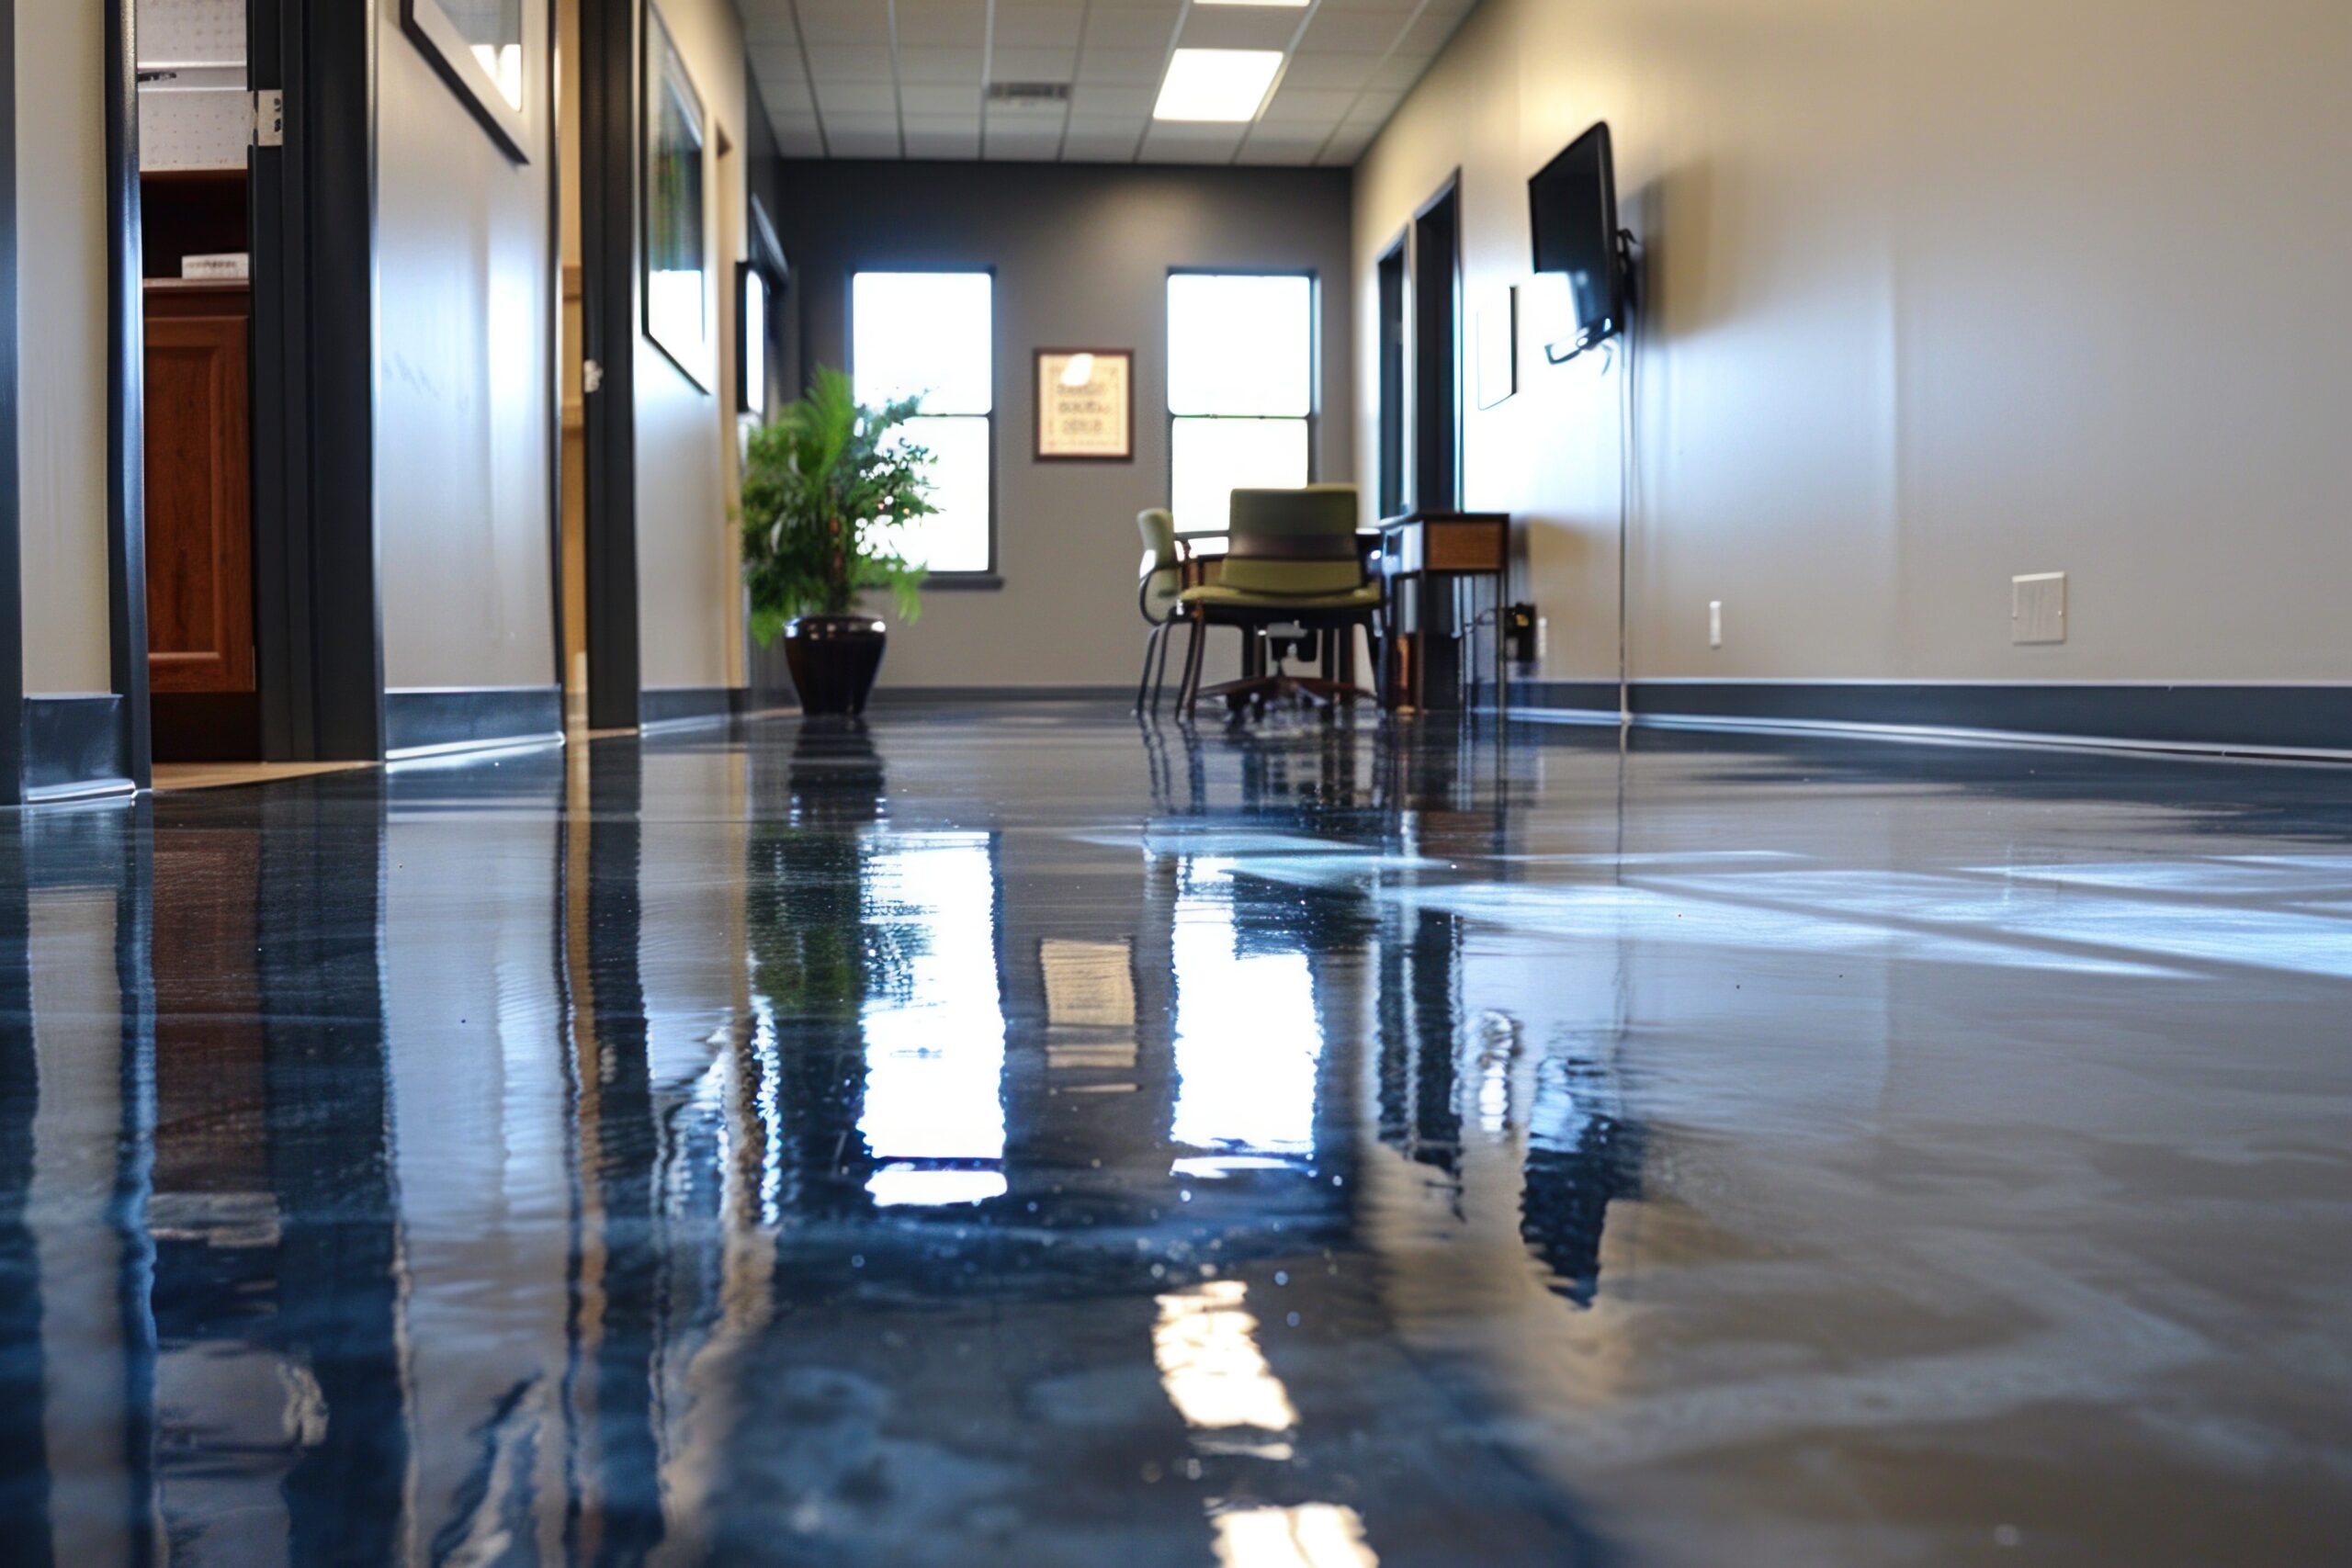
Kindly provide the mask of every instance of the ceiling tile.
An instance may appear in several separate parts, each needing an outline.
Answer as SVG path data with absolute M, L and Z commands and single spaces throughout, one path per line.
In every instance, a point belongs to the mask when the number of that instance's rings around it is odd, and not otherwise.
M 906 131 L 907 154 L 910 158 L 954 160 L 971 160 L 978 157 L 979 141 L 978 128 L 976 123 L 968 128 L 935 130 L 919 130 L 910 123 Z
M 1076 50 L 1074 46 L 1060 48 L 996 48 L 988 64 L 989 80 L 1003 82 L 1070 82 L 1075 77 Z
M 1383 60 L 1377 52 L 1340 52 L 1302 50 L 1287 67 L 1283 79 L 1284 86 L 1355 89 L 1366 85 Z
M 820 93 L 829 81 L 888 81 L 892 80 L 891 50 L 886 45 L 811 45 L 808 51 L 810 68 Z
M 1090 43 L 1080 61 L 1079 79 L 1114 84 L 1147 85 L 1156 89 L 1163 74 L 1167 62 L 1165 50 L 1125 50 L 1096 49 Z
M 897 128 L 894 123 L 888 130 L 828 130 L 828 143 L 833 157 L 857 159 L 898 159 L 900 147 Z
M 979 83 L 985 74 L 985 53 L 978 47 L 965 49 L 932 46 L 910 47 L 902 44 L 899 51 L 899 79 L 902 83 L 944 84 Z
M 900 89 L 900 106 L 908 116 L 953 114 L 968 115 L 977 122 L 982 105 L 981 86 L 976 82 L 943 85 L 907 83 Z

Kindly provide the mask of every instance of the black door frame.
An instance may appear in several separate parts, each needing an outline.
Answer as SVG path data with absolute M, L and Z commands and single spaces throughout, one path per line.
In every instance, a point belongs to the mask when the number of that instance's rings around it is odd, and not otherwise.
M 580 0 L 581 232 L 582 237 L 582 348 L 584 361 L 598 372 L 594 389 L 583 384 L 585 460 L 583 495 L 586 626 L 590 724 L 596 728 L 629 728 L 639 724 L 641 677 L 636 533 L 635 361 L 639 316 L 638 291 L 639 38 L 644 0 Z
M 1461 172 L 1457 168 L 1416 211 L 1412 222 L 1408 289 L 1412 304 L 1414 410 L 1411 439 L 1414 454 L 1411 507 L 1421 512 L 1448 511 L 1459 506 L 1461 478 Z

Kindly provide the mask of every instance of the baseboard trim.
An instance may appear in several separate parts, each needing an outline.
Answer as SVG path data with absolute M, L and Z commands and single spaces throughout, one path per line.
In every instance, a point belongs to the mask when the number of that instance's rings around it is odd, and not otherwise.
M 530 687 L 397 689 L 385 693 L 386 756 L 390 761 L 560 739 L 563 732 L 561 688 L 549 685 Z
M 137 793 L 130 770 L 127 709 L 119 694 L 28 696 L 24 700 L 22 720 L 24 749 L 24 798 L 28 806 Z
M 1114 699 L 1132 706 L 1136 688 L 1132 683 L 1114 684 L 933 686 L 922 685 L 876 687 L 869 700 L 869 706 L 905 704 L 928 704 L 1095 701 Z
M 1852 682 L 1809 682 L 1665 681 L 1634 682 L 1625 694 L 1634 723 L 1666 728 L 1716 728 L 1830 733 L 1985 744 L 2031 744 L 2336 761 L 2352 760 L 2352 685 L 2090 684 Z M 1515 712 L 1558 710 L 1562 716 L 1605 716 L 1616 705 L 1611 700 L 1553 701 L 1548 687 L 1580 683 L 1525 682 L 1513 684 Z
M 639 692 L 639 730 L 725 720 L 739 716 L 752 709 L 752 694 L 748 687 L 692 687 L 647 688 Z

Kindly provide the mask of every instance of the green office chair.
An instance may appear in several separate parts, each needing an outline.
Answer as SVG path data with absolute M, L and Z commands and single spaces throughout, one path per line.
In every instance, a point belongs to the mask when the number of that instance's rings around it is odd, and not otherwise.
M 1137 592 L 1139 609 L 1148 626 L 1142 675 L 1137 691 L 1136 712 L 1157 712 L 1166 668 L 1168 635 L 1174 623 L 1189 615 L 1179 600 L 1183 584 L 1183 552 L 1175 534 L 1172 515 L 1168 510 L 1156 508 L 1138 512 L 1136 521 L 1143 546 Z
M 1377 642 L 1381 584 L 1368 576 L 1356 533 L 1359 506 L 1355 486 L 1318 485 L 1295 490 L 1237 489 L 1232 492 L 1228 549 L 1218 581 L 1184 588 L 1178 599 L 1194 626 L 1177 707 L 1189 717 L 1203 694 L 1220 696 L 1235 710 L 1297 694 L 1339 705 L 1367 694 L 1347 679 L 1345 660 L 1326 660 L 1331 674 L 1320 678 L 1290 675 L 1275 659 L 1270 670 L 1202 691 L 1200 680 L 1206 628 L 1232 625 L 1253 636 L 1289 626 L 1342 639 L 1351 652 L 1353 629 L 1361 626 Z M 1383 660 L 1374 657 L 1375 680 Z

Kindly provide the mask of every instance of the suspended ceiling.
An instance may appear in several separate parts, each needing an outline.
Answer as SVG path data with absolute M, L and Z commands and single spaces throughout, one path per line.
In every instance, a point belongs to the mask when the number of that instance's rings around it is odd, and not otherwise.
M 1204 4 L 1194 0 L 740 0 L 755 77 L 787 155 L 812 158 L 1344 165 L 1352 164 L 1476 0 L 1308 0 L 1308 4 Z M 1151 116 L 1170 56 L 1178 47 L 1283 51 L 1286 63 L 1259 118 L 1243 125 L 1156 122 Z

